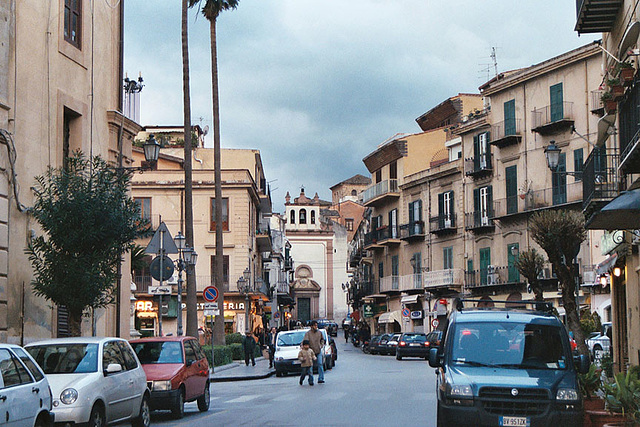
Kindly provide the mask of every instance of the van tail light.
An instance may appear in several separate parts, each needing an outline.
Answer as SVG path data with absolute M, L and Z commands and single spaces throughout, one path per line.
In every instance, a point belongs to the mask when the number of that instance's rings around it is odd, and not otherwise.
M 402 347 L 406 346 L 406 343 L 403 341 L 401 341 L 397 344 Z
M 425 347 L 429 347 L 430 346 L 430 342 L 426 341 L 424 344 Z

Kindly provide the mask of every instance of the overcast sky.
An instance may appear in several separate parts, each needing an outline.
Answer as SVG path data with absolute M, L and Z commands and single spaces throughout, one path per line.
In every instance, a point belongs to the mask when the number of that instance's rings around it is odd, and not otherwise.
M 222 147 L 260 149 L 267 179 L 271 184 L 274 210 L 282 212 L 286 191 L 297 197 L 301 185 L 311 197 L 316 191 L 324 200 L 331 200 L 329 187 L 358 173 L 370 176 L 361 160 L 387 138 L 399 132 L 415 133 L 420 131 L 414 119 L 446 99 L 459 93 L 477 93 L 479 86 L 494 75 L 490 53 L 496 47 L 498 72 L 535 64 L 599 38 L 600 34 L 578 36 L 575 30 L 575 2 L 552 0 L 491 0 L 475 1 L 447 0 L 240 0 L 238 9 L 221 14 L 217 27 Z M 145 86 L 141 94 L 141 125 L 182 125 L 181 1 L 159 1 L 127 0 L 125 8 L 125 69 L 131 78 L 142 72 Z M 192 123 L 212 126 L 209 24 L 195 8 L 189 13 Z M 205 144 L 212 148 L 212 131 Z

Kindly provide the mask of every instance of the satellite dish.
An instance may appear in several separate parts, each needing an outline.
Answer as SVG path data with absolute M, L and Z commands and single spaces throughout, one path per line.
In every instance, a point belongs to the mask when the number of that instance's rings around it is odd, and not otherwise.
M 209 130 L 209 126 L 207 125 L 205 125 L 203 129 L 203 134 L 201 135 L 205 136 L 207 135 Z
M 628 27 L 623 36 L 619 48 L 618 54 L 618 58 L 621 59 L 625 57 L 629 48 L 634 45 L 635 45 L 638 40 L 640 33 L 640 22 L 634 20 Z
M 615 131 L 615 125 L 616 117 L 615 113 L 604 116 L 598 120 L 597 129 L 597 137 L 595 145 L 598 147 L 602 147 L 610 135 L 612 131 Z

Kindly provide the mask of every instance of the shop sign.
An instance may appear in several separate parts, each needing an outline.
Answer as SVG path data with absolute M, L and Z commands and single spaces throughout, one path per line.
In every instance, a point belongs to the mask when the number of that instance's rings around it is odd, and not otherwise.
M 421 310 L 417 311 L 411 311 L 411 316 L 410 314 L 411 319 L 422 319 L 423 317 L 423 311 Z
M 603 256 L 609 254 L 617 248 L 621 244 L 624 242 L 624 230 L 615 230 L 617 231 L 609 232 L 605 231 L 605 232 L 601 238 L 601 252 Z
M 136 311 L 141 312 L 153 312 L 158 310 L 153 306 L 153 303 L 154 302 L 150 301 L 139 300 L 135 302 Z
M 245 303 L 243 302 L 229 302 L 225 301 L 223 305 L 225 311 L 228 310 L 240 311 L 244 311 L 245 307 Z M 200 302 L 202 303 L 197 303 L 197 310 L 201 311 L 206 309 L 206 303 Z M 182 307 L 186 307 L 185 303 Z
M 373 306 L 370 304 L 364 304 L 363 307 L 363 317 L 366 318 L 372 318 L 374 315 Z

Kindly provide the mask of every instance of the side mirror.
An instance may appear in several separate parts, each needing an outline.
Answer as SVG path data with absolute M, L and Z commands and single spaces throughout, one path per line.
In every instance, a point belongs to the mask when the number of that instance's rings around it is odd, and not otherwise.
M 105 372 L 105 375 L 111 374 L 115 373 L 120 372 L 124 369 L 122 367 L 120 364 L 112 363 L 108 365 L 104 372 Z
M 574 356 L 574 363 L 577 367 L 579 373 L 582 374 L 589 372 L 590 365 L 590 361 L 588 356 L 582 355 L 577 355 L 579 356 Z
M 431 348 L 429 352 L 429 363 L 430 367 L 437 368 L 442 366 L 441 359 L 438 353 L 438 348 Z

